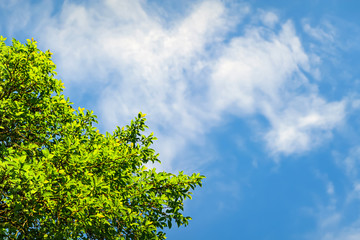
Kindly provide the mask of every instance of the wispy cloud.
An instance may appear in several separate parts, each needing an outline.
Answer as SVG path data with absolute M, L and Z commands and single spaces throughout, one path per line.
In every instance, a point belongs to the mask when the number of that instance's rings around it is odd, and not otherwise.
M 358 204 L 354 204 L 354 202 L 351 204 L 340 205 L 342 206 L 337 208 L 336 204 L 330 204 L 329 206 L 321 208 L 321 210 L 317 214 L 318 222 L 316 233 L 309 235 L 307 239 L 332 240 L 339 240 L 337 239 L 346 240 L 355 240 L 360 239 L 360 218 L 354 218 L 346 212 L 350 211 L 354 211 L 348 208 L 358 208 Z
M 360 159 L 359 155 L 360 151 L 360 147 L 354 147 L 348 151 L 347 156 L 339 153 L 334 153 L 334 157 L 336 164 L 343 173 L 344 174 L 341 183 L 338 183 L 339 193 L 336 193 L 332 182 L 326 177 L 325 182 L 329 198 L 329 202 L 326 204 L 321 204 L 313 211 L 313 215 L 317 220 L 317 228 L 314 234 L 310 235 L 308 239 L 333 240 L 341 239 L 350 240 L 360 239 L 360 217 L 357 215 L 360 204 L 360 175 L 357 170 L 360 165 Z
M 279 18 L 275 12 L 269 11 L 259 10 L 257 16 L 263 23 L 266 26 L 271 28 L 275 27 L 278 22 L 279 22 Z
M 326 21 L 324 21 L 321 25 L 317 26 L 311 26 L 309 21 L 308 19 L 304 19 L 303 22 L 303 28 L 305 32 L 315 39 L 321 42 L 331 42 L 335 41 L 336 36 L 336 34 L 337 36 L 335 27 L 328 22 Z

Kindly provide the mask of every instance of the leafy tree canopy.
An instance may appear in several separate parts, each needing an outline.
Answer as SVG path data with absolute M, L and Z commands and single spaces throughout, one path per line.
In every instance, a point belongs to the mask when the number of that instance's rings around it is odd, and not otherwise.
M 183 216 L 183 203 L 186 198 L 191 198 L 190 190 L 201 184 L 203 178 L 200 174 L 186 175 L 182 172 L 177 175 L 145 168 L 147 162 L 159 162 L 158 155 L 150 146 L 156 138 L 151 134 L 147 136 L 143 135 L 145 128 L 145 115 L 141 113 L 126 127 L 117 127 L 113 133 L 101 134 L 94 125 L 97 121 L 93 112 L 82 108 L 75 110 L 69 100 L 62 95 L 63 83 L 55 78 L 55 65 L 51 60 L 52 53 L 48 51 L 44 52 L 38 49 L 36 41 L 28 39 L 25 45 L 14 39 L 9 47 L 5 43 L 6 38 L 0 37 L 0 196 L 0 236 L 5 239 L 166 239 L 163 228 L 171 228 L 173 222 L 179 226 L 188 224 L 190 217 Z

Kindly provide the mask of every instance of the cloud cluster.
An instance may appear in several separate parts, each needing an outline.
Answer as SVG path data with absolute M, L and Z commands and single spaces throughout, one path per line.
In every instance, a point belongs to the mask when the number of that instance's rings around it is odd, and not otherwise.
M 176 157 L 178 152 L 191 143 L 200 141 L 213 127 L 222 125 L 224 117 L 230 114 L 240 117 L 262 115 L 269 123 L 260 132 L 270 152 L 275 155 L 299 153 L 309 150 L 331 136 L 332 131 L 345 118 L 345 102 L 329 102 L 320 96 L 315 85 L 306 76 L 316 70 L 316 66 L 311 66 L 313 62 L 304 50 L 291 21 L 281 21 L 275 13 L 263 11 L 253 12 L 248 5 L 229 5 L 217 0 L 198 1 L 181 17 L 165 19 L 150 7 L 146 1 L 134 0 L 115 0 L 97 1 L 93 0 L 81 5 L 65 0 L 58 14 L 44 16 L 36 31 L 40 41 L 54 52 L 60 75 L 68 85 L 83 86 L 75 92 L 96 98 L 98 111 L 106 129 L 110 130 L 113 126 L 126 124 L 139 111 L 148 113 L 150 124 L 162 141 L 159 147 L 164 159 L 170 160 Z M 253 19 L 250 23 L 243 23 L 242 18 L 251 18 L 251 14 Z M 314 33 L 313 28 L 307 27 L 308 33 Z M 237 15 L 232 14 L 235 6 Z
M 345 115 L 345 102 L 335 102 L 329 103 L 318 95 L 316 85 L 310 84 L 303 72 L 311 70 L 308 57 L 305 53 L 290 21 L 283 24 L 279 33 L 254 27 L 250 28 L 242 37 L 233 38 L 231 42 L 226 48 L 222 56 L 217 62 L 212 77 L 212 87 L 213 106 L 220 111 L 230 111 L 234 114 L 247 114 L 261 113 L 269 122 L 271 127 L 264 137 L 271 152 L 289 154 L 306 151 L 315 146 L 331 135 L 331 130 L 342 121 Z

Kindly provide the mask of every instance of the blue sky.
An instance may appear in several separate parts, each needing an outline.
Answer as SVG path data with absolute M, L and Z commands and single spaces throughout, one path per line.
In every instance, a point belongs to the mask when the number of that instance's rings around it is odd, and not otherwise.
M 198 0 L 169 1 L 147 0 L 61 1 L 9 0 L 0 2 L 0 34 L 9 39 L 15 38 L 23 42 L 32 37 L 37 40 L 41 49 L 52 51 L 59 78 L 66 84 L 65 94 L 78 106 L 94 110 L 99 118 L 101 132 L 112 131 L 116 125 L 124 126 L 140 111 L 147 113 L 149 127 L 159 139 L 154 147 L 160 153 L 162 164 L 156 169 L 174 172 L 184 170 L 188 173 L 199 172 L 207 176 L 203 188 L 196 190 L 192 201 L 187 201 L 185 214 L 194 217 L 189 226 L 168 231 L 168 240 L 189 239 L 298 240 L 360 240 L 360 146 L 359 142 L 360 100 L 359 88 L 360 84 L 360 27 L 359 2 L 334 0 L 273 1 L 257 0 L 242 1 Z

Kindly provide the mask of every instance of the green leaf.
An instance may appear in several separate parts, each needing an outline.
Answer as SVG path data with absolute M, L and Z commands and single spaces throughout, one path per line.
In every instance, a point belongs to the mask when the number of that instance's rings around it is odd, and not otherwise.
M 181 172 L 177 175 L 163 172 L 157 172 L 155 168 L 147 170 L 145 166 L 148 162 L 159 162 L 158 155 L 151 146 L 155 138 L 153 134 L 145 135 L 146 123 L 145 114 L 140 112 L 126 127 L 117 127 L 113 133 L 100 134 L 96 128 L 97 118 L 92 111 L 79 108 L 75 112 L 69 99 L 62 95 L 63 83 L 55 77 L 55 66 L 51 59 L 51 51 L 43 52 L 37 48 L 37 43 L 33 39 L 24 44 L 14 40 L 10 46 L 5 45 L 5 38 L 0 37 L 1 92 L 11 91 L 0 99 L 1 128 L 0 141 L 0 160 L 1 200 L 6 206 L 5 216 L 12 216 L 5 219 L 1 214 L 0 235 L 5 239 L 13 239 L 13 235 L 18 231 L 29 239 L 80 239 L 92 235 L 92 239 L 135 239 L 132 234 L 137 233 L 136 239 L 166 239 L 166 234 L 158 230 L 166 227 L 171 228 L 173 219 L 178 226 L 187 224 L 188 219 L 182 215 L 184 198 L 191 198 L 189 190 L 201 185 L 202 176 L 198 174 L 188 176 Z M 1 229 L 10 229 L 7 233 Z

